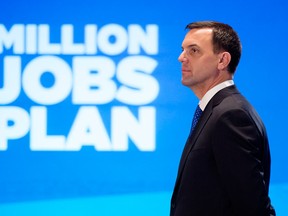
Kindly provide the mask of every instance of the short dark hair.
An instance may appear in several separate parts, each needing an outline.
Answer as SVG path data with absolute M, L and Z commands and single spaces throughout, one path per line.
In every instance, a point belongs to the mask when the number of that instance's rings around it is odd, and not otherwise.
M 221 51 L 225 51 L 229 52 L 231 56 L 231 60 L 228 66 L 228 71 L 233 74 L 235 73 L 237 67 L 240 60 L 242 47 L 241 44 L 238 34 L 236 33 L 232 27 L 227 24 L 222 23 L 214 21 L 201 21 L 197 22 L 193 22 L 187 25 L 185 29 L 196 29 L 211 28 L 213 33 L 212 38 L 213 49 L 214 53 L 218 53 Z

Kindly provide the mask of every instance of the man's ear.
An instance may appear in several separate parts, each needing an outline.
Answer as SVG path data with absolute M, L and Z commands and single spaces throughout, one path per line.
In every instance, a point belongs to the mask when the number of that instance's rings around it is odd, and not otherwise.
M 219 54 L 219 58 L 218 67 L 219 70 L 223 70 L 228 67 L 229 64 L 231 60 L 231 56 L 229 52 L 223 52 Z

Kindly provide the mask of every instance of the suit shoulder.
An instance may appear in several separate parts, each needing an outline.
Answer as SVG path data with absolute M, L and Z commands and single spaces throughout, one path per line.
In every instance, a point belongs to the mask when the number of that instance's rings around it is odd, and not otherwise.
M 221 119 L 229 118 L 231 120 L 236 122 L 241 121 L 242 125 L 245 121 L 248 124 L 254 124 L 258 129 L 258 130 L 263 132 L 263 130 L 265 127 L 263 123 L 261 118 L 255 109 L 250 103 L 243 95 L 239 94 L 232 94 L 232 95 L 225 97 L 218 105 L 213 108 L 213 114 L 217 119 L 221 121 Z
M 213 107 L 213 111 L 222 113 L 234 111 L 240 110 L 245 111 L 250 111 L 255 109 L 252 106 L 245 97 L 240 94 L 232 94 L 222 99 L 220 103 Z

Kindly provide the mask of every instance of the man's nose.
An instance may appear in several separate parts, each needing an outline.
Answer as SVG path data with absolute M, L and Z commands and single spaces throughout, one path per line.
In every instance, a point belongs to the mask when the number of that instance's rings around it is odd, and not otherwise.
M 187 59 L 185 55 L 185 51 L 183 50 L 181 54 L 179 55 L 178 60 L 179 62 L 183 62 L 188 60 Z

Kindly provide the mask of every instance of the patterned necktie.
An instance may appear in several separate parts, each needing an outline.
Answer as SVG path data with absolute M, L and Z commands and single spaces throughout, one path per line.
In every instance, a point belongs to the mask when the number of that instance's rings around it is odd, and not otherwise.
M 179 167 L 179 171 L 180 169 L 180 168 L 184 166 L 185 160 L 185 159 L 187 156 L 189 152 L 189 150 L 191 146 L 190 144 L 191 144 L 189 140 L 193 137 L 192 136 L 193 131 L 197 124 L 202 114 L 202 110 L 200 109 L 199 105 L 198 105 L 195 111 L 194 116 L 192 122 L 190 133 L 187 140 L 184 148 L 183 151 L 180 162 Z M 178 174 L 179 176 L 179 173 Z
M 200 105 L 198 105 L 195 111 L 193 119 L 191 128 L 190 132 L 190 136 L 191 136 L 200 118 L 202 114 L 202 111 L 200 107 L 198 106 Z

